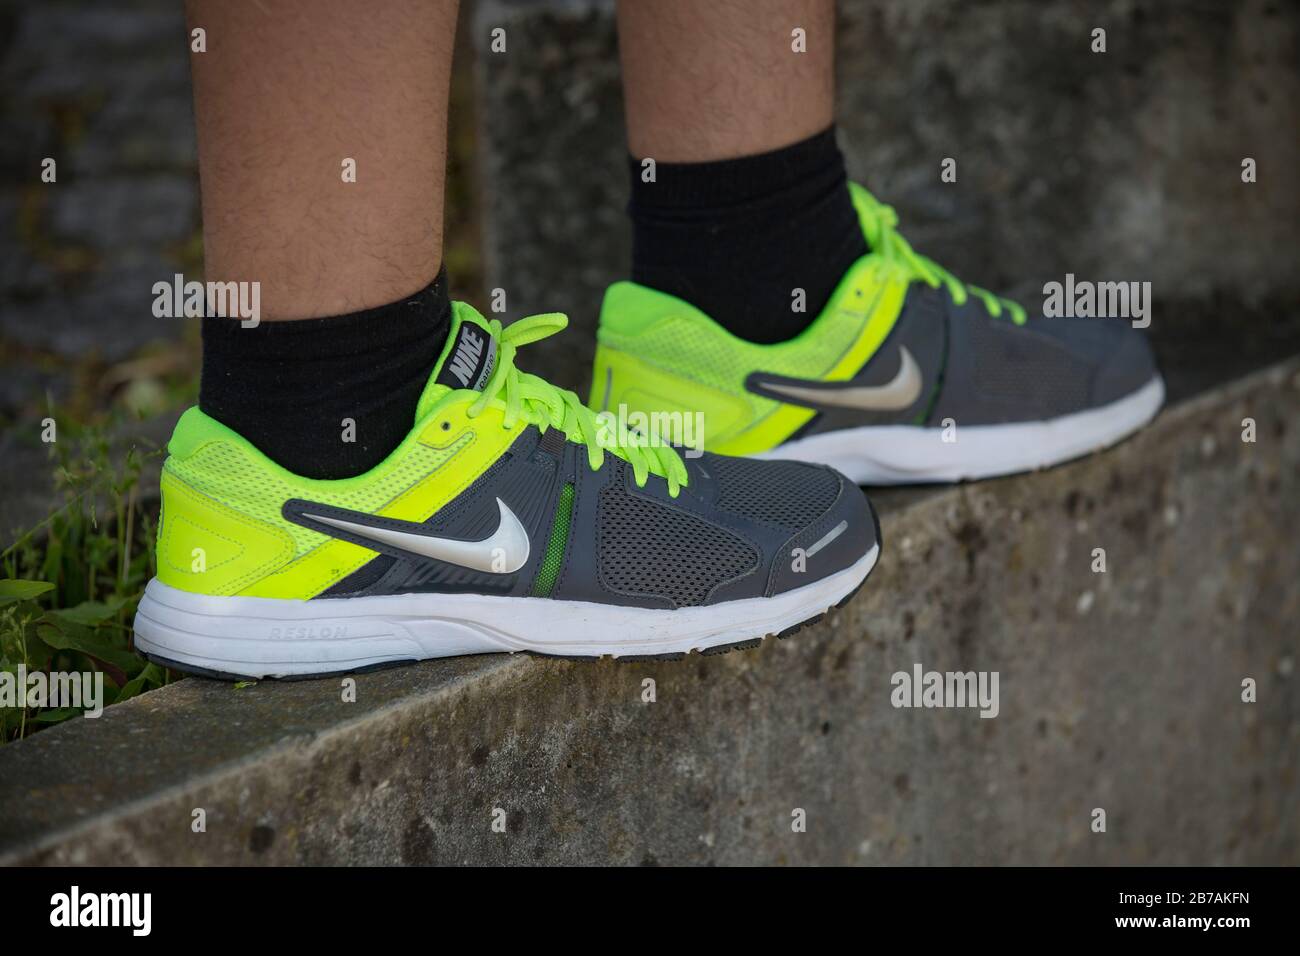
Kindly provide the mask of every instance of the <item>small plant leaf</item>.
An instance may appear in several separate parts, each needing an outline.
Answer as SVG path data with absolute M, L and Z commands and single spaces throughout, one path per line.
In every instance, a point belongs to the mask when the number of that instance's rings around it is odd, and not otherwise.
M 71 608 L 58 609 L 48 612 L 47 617 L 53 616 L 61 620 L 88 627 L 93 627 L 111 619 L 122 608 L 127 599 L 119 597 L 112 597 L 105 601 L 85 601 Z
M 29 716 L 29 720 L 37 723 L 46 724 L 58 723 L 81 715 L 82 711 L 74 707 L 42 710 L 34 716 Z
M 145 690 L 154 688 L 162 685 L 164 675 L 162 669 L 153 663 L 148 663 L 140 673 L 125 684 L 118 693 L 113 702 L 119 703 L 139 694 Z
M 37 634 L 44 643 L 54 648 L 81 652 L 119 669 L 128 676 L 136 673 L 143 668 L 145 661 L 129 651 L 113 646 L 109 631 L 97 631 L 85 626 L 48 616 L 38 625 Z
M 0 606 L 21 601 L 30 600 L 44 593 L 54 589 L 54 585 L 49 582 L 13 579 L 0 579 Z

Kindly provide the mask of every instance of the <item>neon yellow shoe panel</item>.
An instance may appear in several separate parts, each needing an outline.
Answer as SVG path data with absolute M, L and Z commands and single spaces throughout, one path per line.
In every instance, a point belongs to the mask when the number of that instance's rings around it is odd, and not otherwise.
M 891 331 L 906 292 L 907 281 L 872 256 L 863 257 L 849 270 L 818 317 L 795 339 L 765 346 L 741 340 L 685 301 L 631 282 L 616 282 L 607 292 L 601 314 L 590 404 L 598 410 L 652 413 L 657 411 L 700 412 L 704 415 L 704 448 L 723 454 L 749 455 L 770 449 L 787 440 L 813 417 L 814 411 L 755 394 L 743 386 L 746 378 L 754 369 L 831 381 L 848 379 L 863 366 Z
M 331 482 L 300 477 L 278 466 L 237 434 L 192 407 L 181 417 L 170 445 L 162 482 L 163 509 L 159 535 L 159 579 L 172 587 L 204 593 L 304 599 L 314 597 L 374 557 L 373 551 L 285 520 L 280 513 L 285 501 L 297 498 L 328 501 L 333 506 L 409 521 L 423 521 L 439 510 L 491 466 L 525 426 L 523 420 L 505 429 L 500 409 L 489 408 L 473 422 L 465 415 L 473 397 L 461 396 L 432 405 L 422 424 L 383 462 L 367 474 Z

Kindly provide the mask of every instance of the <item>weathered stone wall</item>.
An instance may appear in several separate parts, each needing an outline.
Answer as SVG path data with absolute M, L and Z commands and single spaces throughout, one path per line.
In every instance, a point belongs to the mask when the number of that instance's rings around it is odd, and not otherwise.
M 148 375 L 183 377 L 192 372 L 197 330 L 192 321 L 154 318 L 152 285 L 179 273 L 200 277 L 201 244 L 186 30 L 181 5 L 161 0 L 91 4 L 84 0 L 0 1 L 0 313 L 0 528 L 0 545 L 9 545 L 13 531 L 35 525 L 58 503 L 48 446 L 40 442 L 41 420 L 53 409 L 63 439 L 74 420 L 95 418 L 115 403 L 130 377 L 113 371 L 157 344 Z M 152 442 L 166 441 L 166 422 L 145 428 Z M 55 183 L 41 181 L 44 159 L 55 160 Z
M 152 283 L 196 267 L 201 253 L 186 30 L 180 5 L 159 2 L 101 5 L 61 2 L 30 4 L 6 2 L 0 9 L 7 39 L 2 63 L 5 95 L 0 121 L 0 228 L 4 235 L 0 260 L 0 335 L 7 344 L 75 361 L 89 357 L 122 358 L 151 340 L 179 338 L 183 323 L 152 319 Z M 41 182 L 41 161 L 48 156 L 57 162 L 57 183 Z
M 1300 586 L 1300 427 L 1300 361 L 1294 361 L 1165 412 L 1150 428 L 1111 452 L 1047 472 L 924 494 L 881 495 L 885 557 L 856 598 L 822 622 L 753 651 L 667 663 L 574 662 L 495 656 L 439 661 L 357 677 L 357 702 L 344 703 L 338 679 L 243 687 L 192 678 L 0 750 L 0 863 L 523 863 L 1300 864 L 1300 696 L 1295 689 Z M 895 709 L 890 676 L 920 663 L 926 670 L 999 672 L 999 713 L 985 720 L 974 710 Z M 1242 443 L 1240 421 L 1255 417 L 1258 442 Z M 1257 682 L 1257 702 L 1242 702 L 1243 679 Z M 206 833 L 190 830 L 195 808 L 206 810 Z M 1096 547 L 1107 549 L 1107 571 L 1092 572 Z M 794 810 L 806 811 L 807 832 L 791 832 Z M 1107 811 L 1104 834 L 1090 829 L 1097 808 Z M 506 833 L 491 829 L 496 808 L 505 812 Z M 646 679 L 655 681 L 655 702 L 643 702 Z M 86 768 L 113 766 L 113 783 Z

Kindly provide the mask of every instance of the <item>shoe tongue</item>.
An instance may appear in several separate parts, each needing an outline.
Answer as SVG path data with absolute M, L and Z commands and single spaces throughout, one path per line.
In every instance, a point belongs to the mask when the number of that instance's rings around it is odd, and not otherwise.
M 417 406 L 416 419 L 421 419 L 431 407 L 451 390 L 460 389 L 483 390 L 490 378 L 495 367 L 497 352 L 497 343 L 486 322 L 468 305 L 456 301 L 453 305 L 452 322 L 448 340 Z

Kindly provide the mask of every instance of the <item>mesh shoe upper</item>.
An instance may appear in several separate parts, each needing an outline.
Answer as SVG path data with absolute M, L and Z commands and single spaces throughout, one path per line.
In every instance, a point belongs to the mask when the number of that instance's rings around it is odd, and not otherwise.
M 772 346 L 741 342 L 686 302 L 628 282 L 610 286 L 602 311 L 592 393 L 595 404 L 649 413 L 687 411 L 704 415 L 709 449 L 731 454 L 763 453 L 790 441 L 845 428 L 884 425 L 938 426 L 947 418 L 966 426 L 1042 421 L 1084 411 L 1125 398 L 1159 378 L 1146 337 L 1123 320 L 1033 317 L 1019 304 L 962 281 L 911 248 L 898 232 L 896 213 L 856 185 L 852 192 L 871 251 L 850 268 L 825 309 L 796 338 Z
M 362 475 L 336 480 L 311 479 L 289 473 L 232 430 L 194 408 L 185 413 L 173 434 L 164 468 L 157 557 L 162 585 L 209 595 L 297 600 L 419 593 L 461 593 L 543 598 L 669 609 L 773 595 L 833 575 L 865 558 L 875 543 L 875 520 L 860 490 L 827 469 L 778 463 L 687 460 L 675 449 L 647 443 L 620 425 L 610 428 L 572 395 L 520 370 L 513 361 L 518 348 L 564 327 L 562 316 L 536 316 L 504 329 L 458 302 L 453 334 L 423 396 L 413 431 L 383 462 Z
M 663 479 L 654 477 L 640 488 L 628 464 L 611 456 L 595 471 L 575 444 L 547 440 L 530 428 L 511 448 L 509 454 L 426 523 L 433 534 L 474 539 L 488 533 L 497 521 L 498 499 L 507 503 L 528 529 L 534 553 L 525 566 L 512 576 L 480 573 L 396 552 L 386 556 L 383 575 L 358 572 L 353 590 L 347 582 L 329 596 L 468 590 L 649 607 L 688 607 L 773 594 L 813 582 L 854 564 L 878 542 L 875 518 L 861 490 L 830 469 L 801 463 L 727 458 L 710 454 L 689 462 L 690 482 L 675 499 Z
M 928 422 L 936 426 L 946 417 L 965 425 L 976 425 L 1045 420 L 1076 413 L 1120 399 L 1152 381 L 1157 375 L 1154 359 L 1144 335 L 1122 320 L 1032 317 L 1022 326 L 989 316 L 976 304 L 969 302 L 964 306 L 948 305 L 947 359 Z M 899 321 L 907 321 L 906 311 Z
M 701 605 L 717 585 L 755 570 L 761 557 L 756 546 L 740 535 L 697 514 L 631 492 L 624 476 L 618 475 L 601 490 L 598 513 L 599 581 L 606 589 L 616 593 L 666 599 L 677 606 Z
M 719 509 L 759 523 L 794 532 L 814 521 L 828 510 L 841 492 L 841 479 L 835 472 L 810 466 L 804 463 L 779 461 L 770 462 L 751 459 L 708 455 L 708 466 L 719 486 L 717 505 Z

